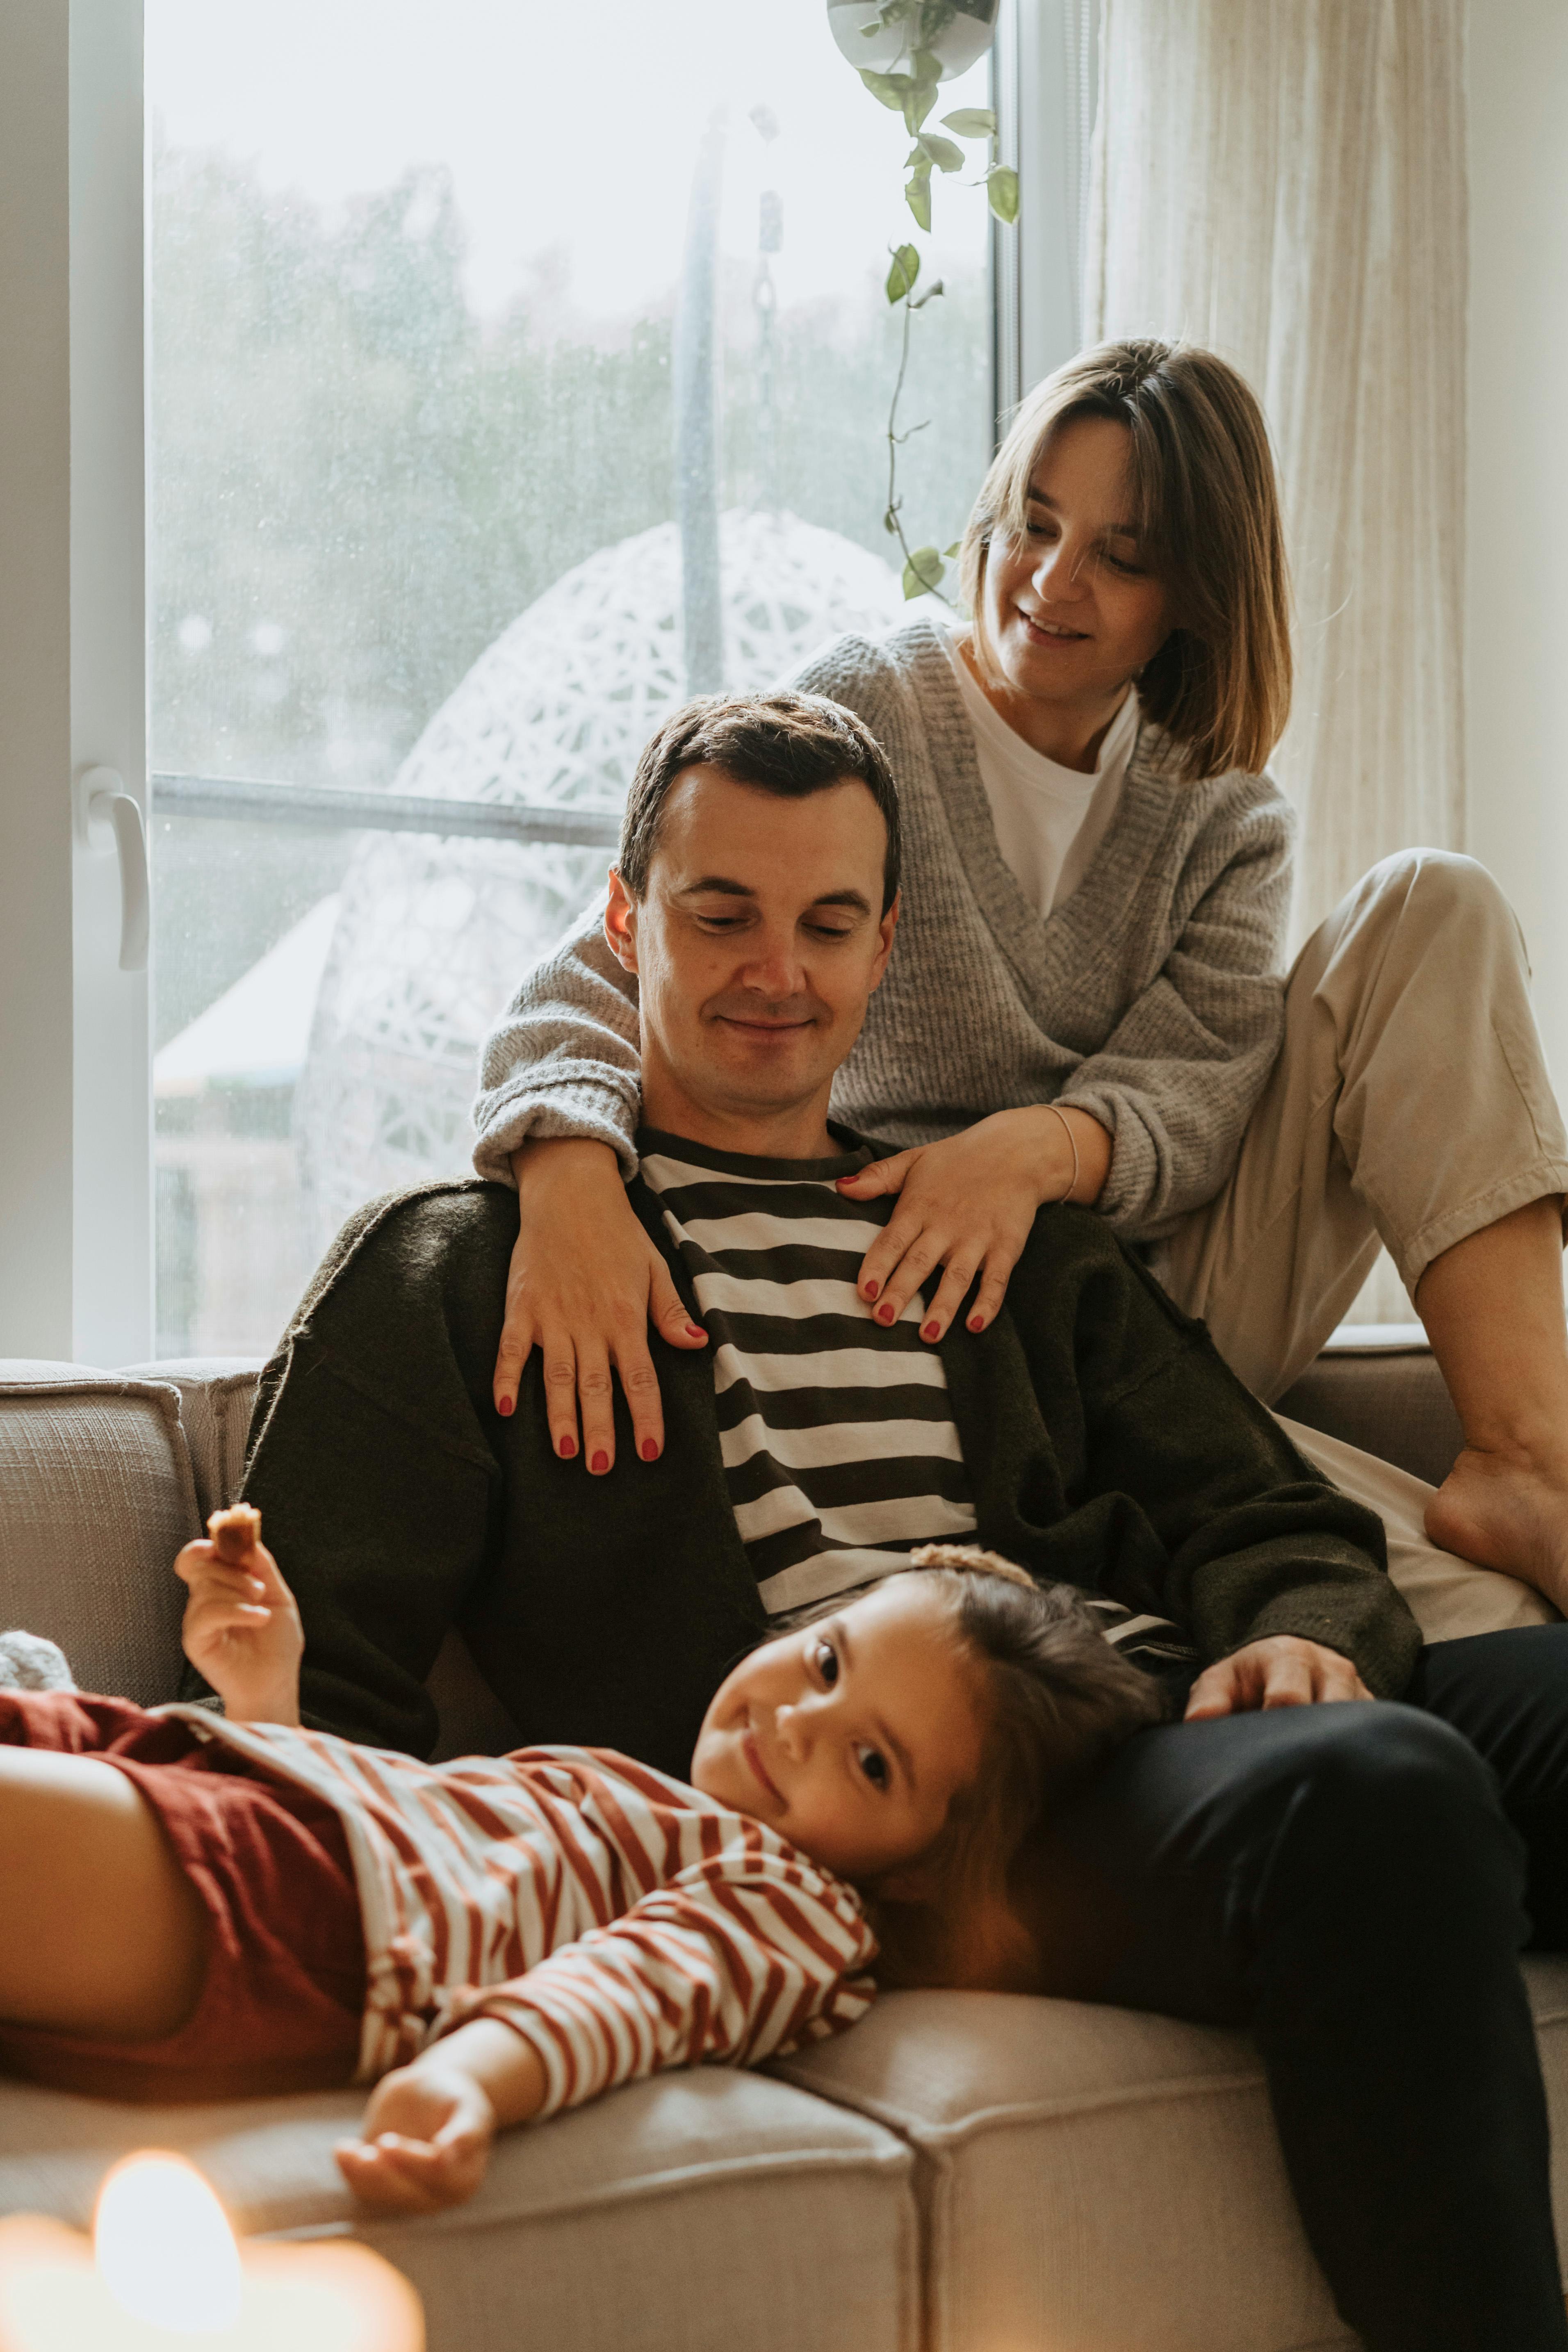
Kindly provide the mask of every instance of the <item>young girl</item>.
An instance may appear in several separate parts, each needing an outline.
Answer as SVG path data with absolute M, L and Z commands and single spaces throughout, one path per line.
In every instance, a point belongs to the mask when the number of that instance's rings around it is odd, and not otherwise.
M 1107 1646 L 1076 1597 L 981 1552 L 933 1547 L 840 1612 L 763 1645 L 734 1668 L 707 1710 L 687 1785 L 611 1752 L 555 1747 L 433 1767 L 300 1727 L 298 1613 L 252 1510 L 237 1506 L 174 1563 L 189 1588 L 184 1648 L 225 1702 L 226 1717 L 58 1693 L 0 1696 L 0 2059 L 33 2078 L 102 2095 L 183 2098 L 374 2081 L 361 2134 L 337 2151 L 351 2188 L 383 2210 L 431 2210 L 468 2197 L 482 2179 L 494 2134 L 673 2064 L 755 2061 L 841 2030 L 868 2008 L 875 1981 L 952 1980 L 960 1924 L 1007 1916 L 1008 1869 L 1047 1804 L 1161 1709 L 1154 1685 Z M 992 1937 L 987 1981 L 1030 1979 L 1021 1930 Z

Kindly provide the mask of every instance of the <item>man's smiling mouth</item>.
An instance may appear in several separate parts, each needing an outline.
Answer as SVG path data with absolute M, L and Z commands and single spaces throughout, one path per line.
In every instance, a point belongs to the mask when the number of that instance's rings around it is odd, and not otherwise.
M 771 1021 L 731 1014 L 721 1014 L 716 1017 L 726 1025 L 761 1034 L 775 1035 L 791 1034 L 811 1028 L 815 1025 L 809 1019 L 796 1019 L 785 1021 Z

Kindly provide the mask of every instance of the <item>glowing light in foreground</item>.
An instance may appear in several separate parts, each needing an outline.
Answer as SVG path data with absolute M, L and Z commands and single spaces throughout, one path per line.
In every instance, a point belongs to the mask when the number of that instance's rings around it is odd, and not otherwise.
M 215 2193 L 195 2167 L 172 2155 L 151 2153 L 128 2158 L 109 2173 L 100 2190 L 93 2223 L 96 2264 L 113 2300 L 130 2315 L 155 2327 L 192 2335 L 233 2329 L 240 2315 L 242 2287 L 240 2258 L 233 2232 Z
M 95 2219 L 96 2246 L 84 2233 L 42 2215 L 0 2217 L 0 2352 L 426 2352 L 422 2310 L 413 2288 L 389 2263 L 364 2245 L 341 2240 L 299 2243 L 236 2241 L 216 2196 L 191 2165 L 168 2152 L 150 2150 L 123 2160 L 102 2183 Z

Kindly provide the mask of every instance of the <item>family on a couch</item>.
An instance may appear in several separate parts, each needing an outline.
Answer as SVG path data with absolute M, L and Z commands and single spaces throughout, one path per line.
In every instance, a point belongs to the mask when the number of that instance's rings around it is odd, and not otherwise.
M 1540 1054 L 1517 927 L 1489 877 L 1468 861 L 1413 851 L 1368 875 L 1279 979 L 1289 885 L 1289 814 L 1263 770 L 1289 701 L 1287 588 L 1268 438 L 1247 386 L 1211 354 L 1139 343 L 1084 354 L 1026 403 L 980 494 L 963 546 L 967 623 L 837 644 L 775 696 L 704 699 L 672 716 L 638 763 L 605 908 L 528 978 L 485 1049 L 479 1175 L 369 1204 L 332 1245 L 261 1382 L 240 1514 L 185 1551 L 187 1700 L 153 1712 L 68 1692 L 0 1694 L 0 2057 L 35 2079 L 149 2097 L 361 2081 L 374 2087 L 343 2173 L 374 2209 L 428 2210 L 472 2192 L 495 2132 L 670 2064 L 760 2059 L 851 2024 L 881 1982 L 1040 1991 L 1251 2028 L 1303 2223 L 1345 2320 L 1371 2347 L 1568 2347 L 1548 2189 L 1548 2120 L 1518 1953 L 1568 1944 L 1568 1358 L 1560 1266 L 1568 1145 Z M 1331 1483 L 1268 1411 L 1342 1315 L 1382 1242 L 1409 1286 L 1465 1428 L 1465 1451 L 1428 1506 L 1420 1622 L 1389 1572 L 1375 1462 Z M 434 1767 L 430 1667 L 455 1626 L 532 1747 Z M 1506 1592 L 1508 1631 L 1443 1639 L 1443 1581 Z

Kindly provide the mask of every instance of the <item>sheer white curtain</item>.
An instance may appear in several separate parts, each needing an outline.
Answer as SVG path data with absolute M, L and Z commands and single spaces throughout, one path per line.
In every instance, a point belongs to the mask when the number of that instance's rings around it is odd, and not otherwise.
M 1151 333 L 1204 342 L 1237 362 L 1264 399 L 1281 467 L 1298 613 L 1296 709 L 1275 769 L 1304 818 L 1296 929 L 1304 934 L 1369 865 L 1401 845 L 1464 845 L 1461 648 L 1467 231 L 1462 0 L 1102 0 L 1098 110 L 1085 245 L 1085 339 Z

